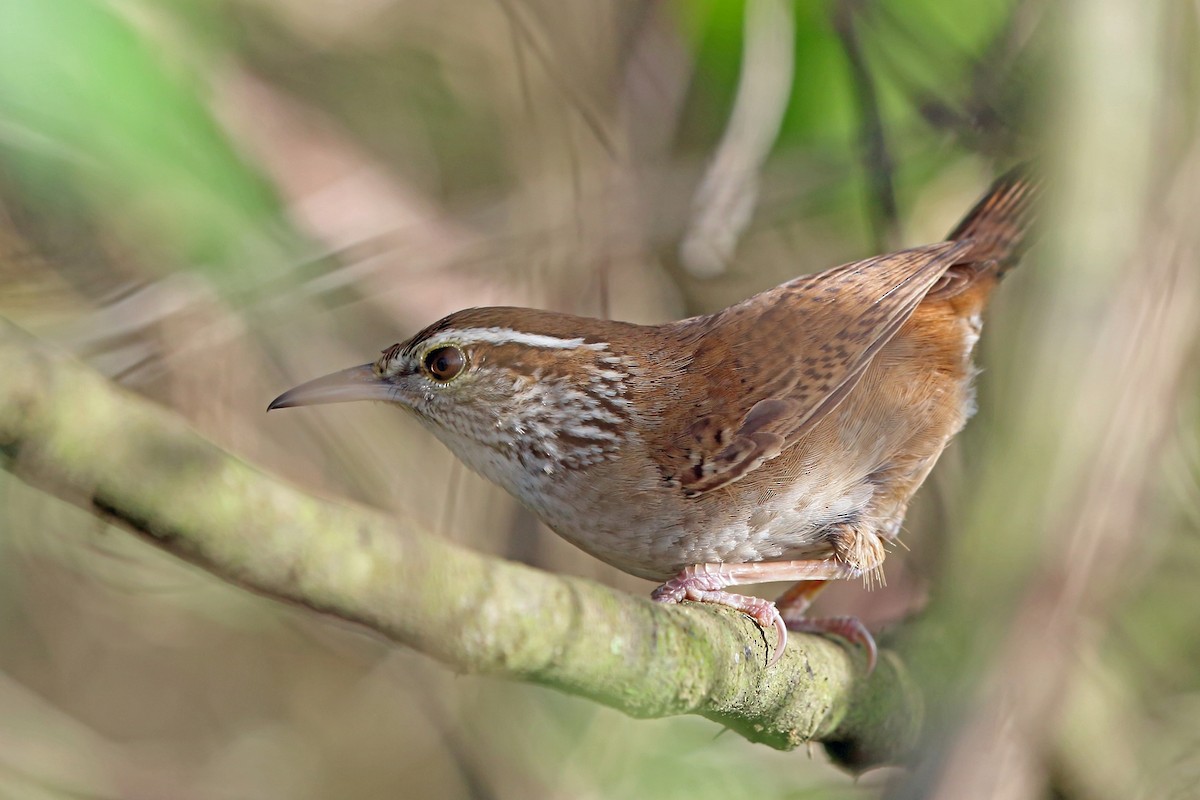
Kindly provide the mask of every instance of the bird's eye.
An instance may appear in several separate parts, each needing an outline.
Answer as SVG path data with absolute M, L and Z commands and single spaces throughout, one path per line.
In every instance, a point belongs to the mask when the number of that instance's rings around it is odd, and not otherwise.
M 425 368 L 434 379 L 444 383 L 458 376 L 466 366 L 466 358 L 462 351 L 452 346 L 445 346 L 432 349 L 424 356 L 423 363 Z

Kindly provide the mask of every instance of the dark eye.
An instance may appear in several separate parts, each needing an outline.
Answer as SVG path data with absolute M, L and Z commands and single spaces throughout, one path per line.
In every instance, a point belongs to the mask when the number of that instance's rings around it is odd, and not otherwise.
M 433 349 L 425 355 L 423 362 L 426 369 L 432 377 L 439 381 L 447 381 L 451 380 L 460 374 L 466 365 L 466 359 L 462 351 L 455 347 L 447 346 Z

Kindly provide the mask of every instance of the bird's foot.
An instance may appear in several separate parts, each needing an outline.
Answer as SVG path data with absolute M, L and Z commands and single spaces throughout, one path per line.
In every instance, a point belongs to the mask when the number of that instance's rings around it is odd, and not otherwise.
M 863 648 L 867 656 L 866 674 L 870 675 L 876 666 L 877 658 L 877 647 L 873 635 L 857 617 L 849 616 L 839 616 L 819 618 L 811 618 L 789 613 L 780 614 L 788 630 L 798 632 L 835 635 Z
M 854 576 L 856 570 L 832 559 L 776 562 L 760 562 L 737 564 L 716 563 L 689 565 L 675 577 L 654 590 L 651 597 L 658 602 L 677 603 L 686 600 L 727 606 L 750 616 L 766 631 L 774 629 L 776 633 L 776 648 L 766 666 L 772 666 L 780 659 L 787 641 L 787 626 L 775 603 L 761 598 L 730 593 L 721 590 L 732 585 L 785 580 L 804 581 L 823 581 Z
M 679 575 L 663 584 L 653 591 L 651 596 L 653 600 L 665 603 L 676 603 L 686 600 L 730 607 L 751 617 L 765 632 L 774 629 L 776 636 L 775 649 L 766 666 L 772 666 L 781 658 L 787 639 L 787 628 L 774 602 L 761 598 L 727 592 L 722 589 L 734 582 L 731 578 L 731 572 L 724 564 L 687 566 Z

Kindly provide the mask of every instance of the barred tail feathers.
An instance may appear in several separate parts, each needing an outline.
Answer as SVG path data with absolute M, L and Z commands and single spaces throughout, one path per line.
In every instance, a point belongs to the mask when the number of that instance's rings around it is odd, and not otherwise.
M 971 252 L 971 259 L 980 262 L 996 262 L 999 274 L 1016 264 L 1027 247 L 1031 238 L 1031 230 L 1041 186 L 1039 181 L 1030 177 L 1028 167 L 1021 165 L 1010 170 L 995 181 L 987 192 L 948 235 L 947 240 L 971 240 L 975 245 Z
M 972 244 L 961 261 L 948 268 L 939 281 L 926 295 L 926 300 L 945 300 L 970 291 L 978 304 L 985 303 L 991 289 L 1005 272 L 1017 264 L 1031 240 L 1031 230 L 1040 191 L 1040 182 L 1029 178 L 1024 166 L 1011 170 L 996 180 L 984 195 L 946 238 L 951 241 L 968 241 Z

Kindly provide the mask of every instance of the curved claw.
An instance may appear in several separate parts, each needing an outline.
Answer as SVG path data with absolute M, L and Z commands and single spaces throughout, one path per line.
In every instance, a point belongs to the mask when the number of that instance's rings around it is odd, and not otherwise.
M 871 633 L 858 618 L 851 616 L 838 616 L 825 618 L 788 618 L 785 624 L 791 631 L 835 635 L 864 648 L 867 657 L 866 674 L 871 675 L 877 663 L 877 646 Z
M 772 622 L 777 632 L 777 640 L 775 649 L 773 654 L 766 664 L 768 668 L 774 666 L 781 658 L 786 646 L 788 637 L 788 629 L 782 617 L 772 602 L 771 607 L 773 614 Z M 765 631 L 766 627 L 761 620 L 756 617 L 755 619 Z

